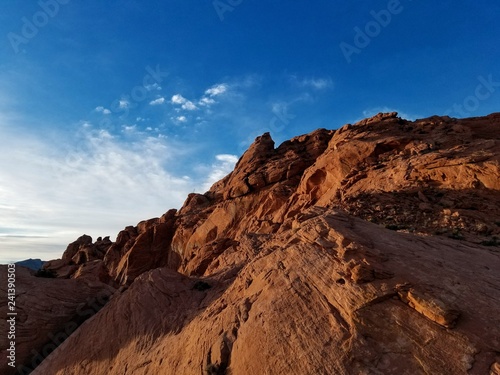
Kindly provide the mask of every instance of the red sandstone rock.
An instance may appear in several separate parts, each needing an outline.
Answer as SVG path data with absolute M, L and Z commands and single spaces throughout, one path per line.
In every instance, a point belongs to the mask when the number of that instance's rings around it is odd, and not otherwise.
M 182 208 L 121 231 L 115 243 L 97 244 L 83 237 L 68 247 L 62 260 L 48 265 L 65 271 L 66 277 L 97 280 L 131 286 L 70 337 L 34 374 L 157 374 L 225 373 L 242 374 L 478 374 L 498 372 L 500 291 L 498 239 L 500 235 L 500 114 L 461 120 L 437 116 L 412 122 L 398 118 L 396 113 L 379 115 L 333 131 L 321 129 L 285 142 L 276 148 L 269 134 L 258 137 L 228 176 L 213 185 L 206 194 L 190 194 Z

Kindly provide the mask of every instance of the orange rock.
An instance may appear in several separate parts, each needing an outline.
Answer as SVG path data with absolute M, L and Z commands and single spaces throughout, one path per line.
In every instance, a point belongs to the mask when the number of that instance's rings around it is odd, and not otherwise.
M 201 373 L 269 374 L 457 374 L 498 372 L 500 291 L 500 253 L 496 250 L 500 244 L 500 114 L 460 120 L 436 116 L 411 122 L 389 112 L 345 126 L 336 131 L 320 129 L 276 146 L 268 133 L 258 137 L 237 163 L 233 172 L 212 186 L 206 194 L 190 194 L 179 211 L 171 210 L 160 218 L 147 220 L 121 231 L 114 243 L 81 239 L 69 246 L 62 260 L 50 262 L 48 267 L 64 271 L 65 276 L 82 281 L 122 284 L 122 289 L 109 304 L 65 342 L 33 374 L 196 374 Z

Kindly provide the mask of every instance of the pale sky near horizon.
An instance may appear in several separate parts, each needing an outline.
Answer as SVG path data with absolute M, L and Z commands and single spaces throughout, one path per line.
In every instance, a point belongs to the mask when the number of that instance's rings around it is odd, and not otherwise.
M 189 192 L 202 192 L 227 173 L 255 137 L 269 130 L 277 143 L 320 127 L 334 129 L 381 111 L 398 111 L 402 117 L 412 119 L 447 114 L 453 117 L 478 116 L 500 111 L 500 45 L 500 4 L 496 1 L 427 2 L 414 0 L 296 1 L 273 0 L 262 2 L 243 0 L 170 1 L 108 0 L 45 0 L 24 2 L 8 0 L 2 4 L 0 34 L 0 263 L 31 258 L 51 259 L 60 257 L 67 244 L 83 234 L 114 237 L 122 228 L 148 218 L 160 216 L 170 208 L 179 208 Z

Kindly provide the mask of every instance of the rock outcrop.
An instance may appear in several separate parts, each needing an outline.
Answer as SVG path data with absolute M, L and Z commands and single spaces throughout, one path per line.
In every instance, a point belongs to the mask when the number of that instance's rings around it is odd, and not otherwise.
M 460 120 L 438 116 L 410 122 L 388 112 L 333 131 L 320 129 L 276 146 L 268 133 L 258 138 L 237 163 L 233 172 L 217 183 L 205 194 L 189 194 L 182 208 L 124 229 L 115 242 L 83 236 L 68 247 L 62 259 L 44 265 L 62 277 L 120 288 L 110 303 L 83 325 L 37 368 L 34 374 L 258 374 L 496 374 L 500 365 L 500 239 L 500 114 Z

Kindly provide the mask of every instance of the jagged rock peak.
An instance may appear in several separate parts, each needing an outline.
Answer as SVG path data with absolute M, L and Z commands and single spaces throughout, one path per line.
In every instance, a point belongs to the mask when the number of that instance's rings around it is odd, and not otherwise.
M 253 161 L 266 159 L 268 157 L 274 152 L 274 147 L 275 143 L 268 131 L 262 135 L 257 137 L 253 143 L 249 147 L 242 156 L 236 164 L 235 169 L 236 170 L 242 165 L 247 164 Z

